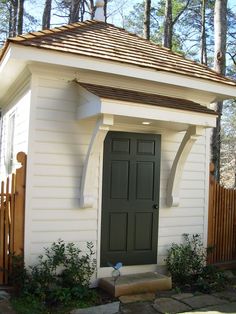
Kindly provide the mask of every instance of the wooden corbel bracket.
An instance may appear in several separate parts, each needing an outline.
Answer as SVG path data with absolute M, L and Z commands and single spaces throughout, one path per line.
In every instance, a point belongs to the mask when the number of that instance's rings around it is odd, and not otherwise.
M 93 132 L 88 149 L 83 169 L 81 184 L 80 208 L 90 208 L 94 207 L 94 203 L 96 198 L 93 194 L 94 188 L 93 189 L 94 181 L 94 173 L 99 161 L 99 154 L 101 150 L 101 147 L 103 147 L 103 143 L 109 129 L 113 124 L 113 115 L 104 115 L 98 119 L 93 131 Z
M 203 135 L 203 132 L 204 128 L 199 126 L 190 126 L 186 132 L 186 133 L 181 143 L 173 163 L 168 180 L 167 185 L 167 197 L 166 202 L 168 207 L 178 207 L 179 205 L 180 200 L 179 196 L 180 188 L 180 184 L 185 163 L 194 143 L 195 143 L 198 138 Z

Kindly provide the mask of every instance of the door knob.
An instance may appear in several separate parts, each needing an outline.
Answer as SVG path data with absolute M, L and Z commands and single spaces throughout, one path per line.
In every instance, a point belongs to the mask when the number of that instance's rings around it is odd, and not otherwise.
M 153 204 L 153 209 L 159 209 L 159 208 L 158 204 Z

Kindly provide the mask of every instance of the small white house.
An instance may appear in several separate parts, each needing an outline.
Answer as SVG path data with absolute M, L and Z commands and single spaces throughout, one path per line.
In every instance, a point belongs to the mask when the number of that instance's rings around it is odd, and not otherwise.
M 97 263 L 97 277 L 110 276 L 111 270 L 107 263 L 123 262 L 122 274 L 156 270 L 165 264 L 166 251 L 172 242 L 180 242 L 184 233 L 199 233 L 207 241 L 208 209 L 208 185 L 210 138 L 210 129 L 215 126 L 217 116 L 210 106 L 216 101 L 236 97 L 236 83 L 203 66 L 117 27 L 98 21 L 86 21 L 52 29 L 35 32 L 9 39 L 0 53 L 0 106 L 2 111 L 1 154 L 0 174 L 4 177 L 17 166 L 14 162 L 17 152 L 24 151 L 27 155 L 26 207 L 25 212 L 25 259 L 27 264 L 32 264 L 42 249 L 60 238 L 66 241 L 72 241 L 85 248 L 86 241 L 94 241 Z

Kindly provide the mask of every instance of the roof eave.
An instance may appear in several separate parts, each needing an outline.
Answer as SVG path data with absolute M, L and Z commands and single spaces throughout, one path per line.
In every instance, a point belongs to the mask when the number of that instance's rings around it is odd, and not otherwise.
M 3 54 L 2 53 L 0 64 L 0 100 L 2 100 L 7 92 L 9 87 L 10 87 L 19 75 L 25 69 L 26 65 L 26 60 L 17 60 L 17 56 L 15 48 L 10 42 L 6 47 Z
M 172 72 L 160 71 L 139 66 L 92 57 L 69 53 L 65 53 L 56 51 L 52 51 L 44 48 L 28 47 L 13 42 L 9 42 L 5 51 L 2 57 L 0 65 L 2 69 L 7 67 L 7 63 L 4 63 L 8 50 L 12 50 L 8 62 L 9 64 L 13 62 L 18 63 L 18 68 L 22 67 L 29 62 L 41 62 L 43 63 L 79 69 L 88 70 L 112 74 L 141 79 L 171 85 L 187 88 L 189 88 L 210 93 L 215 95 L 214 101 L 236 98 L 236 85 L 231 85 L 227 83 L 216 82 L 205 79 L 178 74 Z M 0 73 L 0 86 L 5 77 Z M 14 71 L 12 75 L 16 75 L 18 71 Z

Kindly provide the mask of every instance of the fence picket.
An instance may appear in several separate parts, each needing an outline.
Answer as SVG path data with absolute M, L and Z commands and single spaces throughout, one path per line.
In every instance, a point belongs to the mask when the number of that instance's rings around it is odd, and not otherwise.
M 4 216 L 5 212 L 4 205 L 4 182 L 1 182 L 1 192 L 0 209 L 0 247 L 0 283 L 3 283 L 4 281 L 4 271 L 3 273 L 4 267 L 4 254 L 5 250 L 4 245 Z
M 5 250 L 4 259 L 4 268 L 6 272 L 5 273 L 5 282 L 7 285 L 8 281 L 8 277 L 6 271 L 7 273 L 9 269 L 8 264 L 8 260 L 9 256 L 8 252 L 9 244 L 9 232 L 10 228 L 9 223 L 9 211 L 8 213 L 10 203 L 9 190 L 9 177 L 8 176 L 6 183 L 5 203 L 5 215 L 4 228 L 5 226 L 4 235 L 4 246 Z
M 232 189 L 227 189 L 221 186 L 215 180 L 212 173 L 213 169 L 212 164 L 210 168 L 209 193 L 209 203 L 208 226 L 208 246 L 213 246 L 213 252 L 209 253 L 208 262 L 210 264 L 222 264 L 236 262 L 236 194 L 236 190 Z
M 11 257 L 13 253 L 19 254 L 23 253 L 24 247 L 24 223 L 25 201 L 26 159 L 26 154 L 21 152 L 17 154 L 17 160 L 22 164 L 21 168 L 17 169 L 15 174 L 11 174 L 6 180 L 1 182 L 0 199 L 0 285 L 4 285 L 8 284 L 10 269 L 11 271 Z

